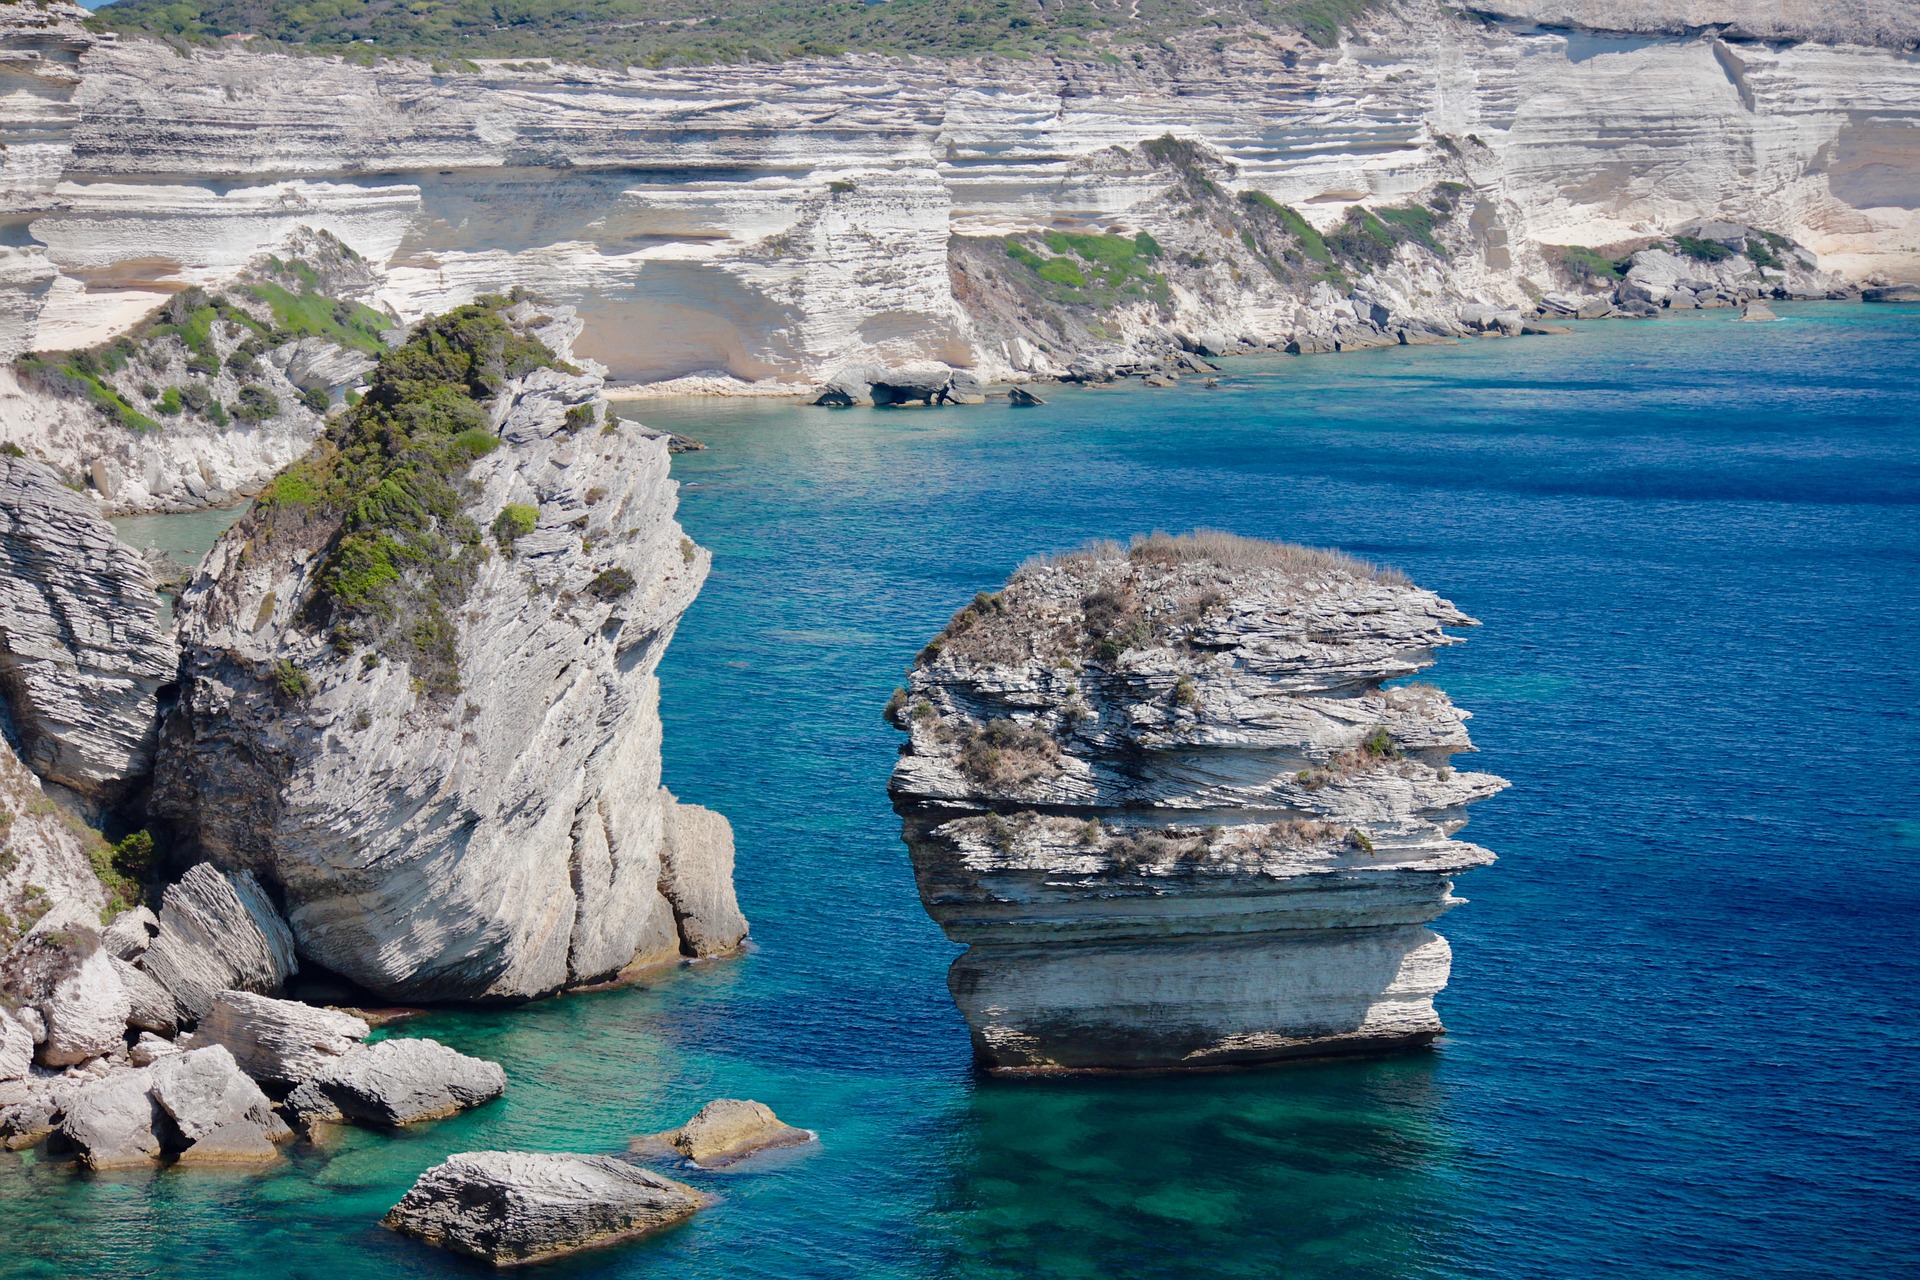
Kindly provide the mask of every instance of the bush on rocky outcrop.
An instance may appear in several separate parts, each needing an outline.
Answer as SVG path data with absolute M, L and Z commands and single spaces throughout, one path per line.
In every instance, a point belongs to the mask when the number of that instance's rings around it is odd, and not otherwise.
M 316 530 L 328 535 L 325 558 L 303 615 L 311 626 L 328 629 L 338 649 L 367 648 L 410 661 L 430 698 L 450 699 L 461 687 L 449 615 L 463 602 L 485 553 L 479 524 L 466 512 L 465 471 L 498 445 L 485 405 L 508 381 L 557 362 L 552 350 L 511 327 L 500 314 L 510 301 L 490 296 L 422 323 L 401 346 L 381 359 L 364 399 L 328 429 L 312 453 L 276 478 L 261 501 L 263 535 L 311 539 Z

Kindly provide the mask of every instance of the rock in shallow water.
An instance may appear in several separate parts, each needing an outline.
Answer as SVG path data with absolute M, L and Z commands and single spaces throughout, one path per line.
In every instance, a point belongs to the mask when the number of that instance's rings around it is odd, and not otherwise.
M 528 1262 L 645 1235 L 690 1217 L 704 1203 L 700 1193 L 687 1186 L 608 1156 L 495 1152 L 453 1154 L 447 1161 L 426 1171 L 383 1221 L 389 1228 L 452 1251 L 500 1265 Z
M 224 1046 L 213 1045 L 161 1057 L 150 1067 L 152 1097 L 171 1121 L 184 1148 L 179 1158 L 181 1164 L 258 1163 L 278 1158 L 275 1142 L 293 1136 L 258 1085 L 238 1068 L 232 1055 Z
M 1448 979 L 1449 948 L 1426 924 L 1453 906 L 1452 875 L 1493 860 L 1490 852 L 1449 838 L 1465 821 L 1464 807 L 1507 785 L 1491 775 L 1455 772 L 1449 757 L 1471 749 L 1460 712 L 1432 686 L 1381 687 L 1428 666 L 1450 627 L 1474 624 L 1447 601 L 1345 556 L 1219 535 L 1161 536 L 1030 564 L 1000 594 L 978 597 L 920 657 L 894 715 L 912 737 L 890 783 L 927 910 L 952 939 L 970 944 L 948 976 L 984 1066 L 1004 1072 L 1209 1066 L 1421 1044 L 1443 1030 L 1431 1000 Z
M 100 1170 L 148 1167 L 159 1161 L 162 1149 L 155 1127 L 165 1121 L 150 1093 L 152 1077 L 150 1068 L 116 1073 L 81 1086 L 66 1098 L 59 1132 L 89 1168 Z
M 425 1038 L 389 1040 L 355 1049 L 301 1084 L 287 1100 L 305 1122 L 343 1120 L 394 1127 L 447 1117 L 497 1098 L 506 1090 L 506 1074 L 498 1064 L 460 1053 L 436 1041 Z
M 226 1046 L 246 1073 L 271 1084 L 294 1085 L 321 1073 L 358 1048 L 371 1029 L 365 1021 L 338 1011 L 241 991 L 221 991 L 197 1031 L 198 1038 Z
M 764 1151 L 799 1145 L 814 1140 L 814 1133 L 782 1123 L 769 1107 L 751 1100 L 721 1099 L 709 1103 L 684 1125 L 634 1142 L 635 1151 L 671 1150 L 702 1168 L 722 1168 Z

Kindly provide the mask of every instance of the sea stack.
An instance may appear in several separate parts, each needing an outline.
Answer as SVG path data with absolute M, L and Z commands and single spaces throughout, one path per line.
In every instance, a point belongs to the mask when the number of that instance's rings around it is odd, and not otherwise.
M 1461 642 L 1445 628 L 1477 625 L 1449 602 L 1393 573 L 1337 553 L 1210 533 L 1151 537 L 1028 562 L 999 593 L 978 595 L 918 657 L 888 716 L 910 735 L 890 782 L 926 910 L 954 941 L 969 944 L 948 975 L 983 1067 L 1003 1073 L 1214 1067 L 1310 1056 L 1386 1051 L 1428 1043 L 1444 1030 L 1432 1002 L 1449 977 L 1450 947 L 1426 926 L 1454 905 L 1453 877 L 1494 860 L 1488 850 L 1454 839 L 1469 805 L 1506 787 L 1502 778 L 1452 768 L 1453 755 L 1472 750 L 1461 711 L 1429 684 L 1385 685 L 1431 666 L 1434 649 Z

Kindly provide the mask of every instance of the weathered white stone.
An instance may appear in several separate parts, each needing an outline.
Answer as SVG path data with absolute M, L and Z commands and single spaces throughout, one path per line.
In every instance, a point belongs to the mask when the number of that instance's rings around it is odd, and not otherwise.
M 664 1147 L 702 1168 L 722 1168 L 762 1152 L 804 1144 L 814 1140 L 814 1133 L 783 1123 L 766 1105 L 750 1100 L 720 1099 L 710 1102 L 683 1125 L 635 1142 L 635 1150 L 644 1151 Z
M 158 919 L 146 906 L 135 906 L 118 914 L 101 934 L 101 947 L 121 961 L 133 962 L 146 951 L 158 930 Z
M 1335 554 L 1206 534 L 1101 548 L 1023 567 L 1004 592 L 968 607 L 918 661 L 894 718 L 913 738 L 891 780 L 926 908 L 952 939 L 970 944 L 948 976 L 983 1065 L 1006 1072 L 1203 1066 L 1423 1044 L 1443 1030 L 1431 1000 L 1447 981 L 1449 950 L 1425 925 L 1452 906 L 1451 876 L 1493 860 L 1486 850 L 1450 839 L 1469 804 L 1503 788 L 1501 778 L 1453 771 L 1448 758 L 1470 748 L 1461 713 L 1437 688 L 1381 686 L 1419 671 L 1469 618 L 1432 593 Z
M 158 920 L 159 932 L 138 964 L 172 994 L 184 1019 L 205 1017 L 220 992 L 230 989 L 261 993 L 277 991 L 298 968 L 292 934 L 250 871 L 222 871 L 205 862 L 194 866 L 164 892 Z
M 126 1025 L 135 1029 L 169 1036 L 177 1032 L 179 1021 L 178 1008 L 171 994 L 144 971 L 114 956 L 110 962 L 129 1003 Z
M 47 1066 L 67 1066 L 81 1063 L 123 1048 L 131 1005 L 114 967 L 117 962 L 103 950 L 95 950 L 55 987 L 50 996 L 39 1006 L 47 1027 L 47 1036 L 39 1054 Z
M 304 1082 L 294 1106 L 307 1118 L 331 1118 L 322 1097 L 345 1119 L 373 1125 L 402 1126 L 450 1116 L 500 1097 L 506 1087 L 506 1074 L 498 1064 L 466 1055 L 430 1039 L 405 1038 L 358 1047 Z
M 748 930 L 748 923 L 738 908 L 733 880 L 734 846 L 731 826 L 725 816 L 700 806 L 682 804 L 663 791 L 665 828 L 660 886 L 671 907 L 685 951 L 694 956 L 724 955 L 738 949 Z
M 185 1164 L 249 1163 L 278 1158 L 273 1141 L 291 1136 L 291 1131 L 274 1111 L 270 1101 L 255 1082 L 240 1071 L 231 1052 L 218 1044 L 158 1058 L 150 1069 L 152 1098 L 168 1116 L 185 1147 L 178 1160 Z
M 383 1221 L 394 1230 L 465 1255 L 501 1265 L 529 1262 L 645 1235 L 690 1217 L 705 1201 L 690 1187 L 608 1156 L 498 1152 L 459 1153 L 425 1172 Z
M 178 650 L 157 623 L 159 603 L 148 566 L 140 554 L 119 541 L 113 528 L 89 500 L 65 486 L 51 469 L 33 459 L 0 455 L 0 681 L 25 762 L 40 775 L 98 799 L 110 800 L 151 767 L 159 687 L 174 678 Z
M 292 1086 L 323 1072 L 357 1049 L 369 1032 L 367 1022 L 339 1011 L 230 989 L 217 994 L 196 1032 L 202 1042 L 222 1045 L 231 1052 L 241 1069 L 258 1080 Z
M 16 1080 L 26 1077 L 31 1067 L 36 1046 L 32 1033 L 10 1012 L 0 1009 L 0 1082 Z
M 73 1147 L 84 1164 L 96 1170 L 146 1167 L 158 1162 L 163 1150 L 154 1130 L 159 1112 L 150 1094 L 152 1077 L 149 1069 L 132 1069 L 117 1072 L 83 1085 L 66 1097 L 59 1132 Z
M 472 516 L 486 528 L 508 504 L 537 507 L 536 528 L 484 562 L 456 620 L 455 648 L 468 691 L 441 707 L 423 696 L 408 662 L 340 654 L 298 619 L 319 559 L 287 539 L 254 544 L 254 516 L 244 519 L 210 552 L 204 575 L 180 602 L 187 652 L 179 701 L 168 721 L 153 796 L 185 841 L 222 865 L 259 868 L 279 886 L 302 954 L 390 999 L 525 997 L 610 977 L 628 966 L 680 954 L 672 907 L 661 894 L 664 794 L 660 789 L 657 663 L 710 563 L 677 523 L 667 441 L 619 422 L 596 428 L 571 409 L 601 417 L 598 372 L 573 374 L 545 367 L 507 385 L 491 408 L 506 443 L 471 466 Z M 569 312 L 518 306 L 509 318 L 565 358 L 580 324 Z M 310 692 L 290 702 L 270 675 L 279 662 L 304 672 Z

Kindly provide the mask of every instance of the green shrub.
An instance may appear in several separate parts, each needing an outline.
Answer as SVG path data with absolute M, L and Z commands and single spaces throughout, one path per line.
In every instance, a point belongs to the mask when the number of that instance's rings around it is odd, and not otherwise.
M 306 671 L 287 659 L 274 662 L 271 673 L 272 682 L 281 694 L 289 698 L 305 698 L 311 691 L 311 681 Z
M 1562 249 L 1562 262 L 1569 273 L 1577 279 L 1586 282 L 1613 282 L 1622 278 L 1626 268 L 1592 249 L 1580 246 L 1569 246 Z
M 624 568 L 614 567 L 600 572 L 588 585 L 588 591 L 603 601 L 610 601 L 627 595 L 634 589 L 636 582 L 632 574 Z
M 538 520 L 538 507 L 521 504 L 507 504 L 496 517 L 492 525 L 492 533 L 502 549 L 510 552 L 517 539 L 533 532 Z
M 1077 265 L 1065 258 L 1053 258 L 1041 264 L 1037 271 L 1041 279 L 1075 288 L 1083 288 L 1087 282 L 1085 276 Z
M 244 423 L 252 424 L 268 420 L 279 415 L 281 407 L 277 398 L 270 390 L 261 384 L 253 383 L 242 387 L 238 394 L 233 412 L 235 418 Z
M 0 455 L 17 458 L 22 458 L 26 457 L 26 451 L 16 442 L 10 440 L 0 443 Z
M 1673 238 L 1674 245 L 1682 255 L 1699 261 L 1710 262 L 1718 262 L 1734 256 L 1734 251 L 1727 246 L 1718 242 L 1684 235 L 1678 235 Z
M 310 410 L 316 413 L 324 414 L 330 408 L 330 398 L 327 388 L 316 385 L 303 389 L 301 393 L 301 402 Z

